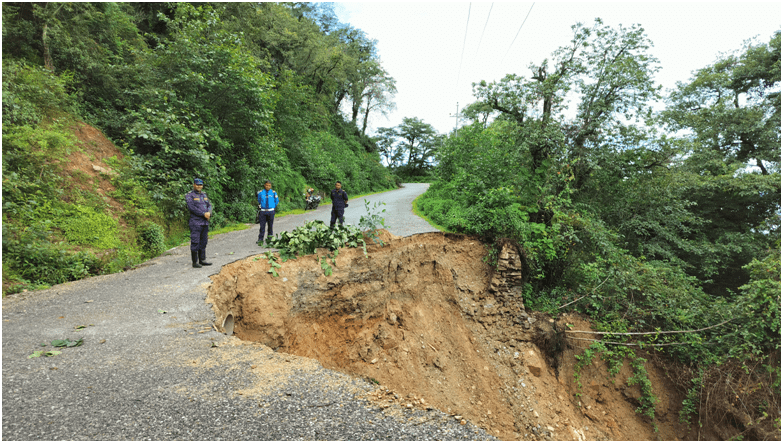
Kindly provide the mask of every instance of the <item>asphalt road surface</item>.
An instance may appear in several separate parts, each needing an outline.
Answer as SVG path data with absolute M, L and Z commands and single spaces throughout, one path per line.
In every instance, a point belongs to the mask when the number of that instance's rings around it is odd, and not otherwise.
M 378 387 L 366 381 L 323 368 L 312 361 L 277 353 L 264 346 L 248 344 L 210 329 L 215 316 L 205 300 L 210 275 L 220 271 L 221 266 L 265 251 L 256 245 L 257 227 L 220 235 L 208 241 L 207 253 L 214 266 L 193 270 L 188 246 L 177 247 L 131 271 L 86 279 L 4 298 L 2 316 L 2 440 L 495 440 L 471 424 L 462 425 L 441 411 L 403 410 L 400 415 L 389 414 L 365 401 L 361 395 Z M 393 234 L 403 236 L 436 230 L 411 212 L 411 201 L 426 190 L 427 184 L 407 184 L 401 189 L 349 201 L 345 222 L 355 224 L 366 213 L 363 200 L 384 203 L 386 223 Z M 275 233 L 291 230 L 314 218 L 330 222 L 330 205 L 322 205 L 317 210 L 276 219 Z M 54 348 L 50 342 L 65 339 L 83 339 L 82 346 Z M 56 356 L 27 358 L 38 350 L 62 352 Z M 233 361 L 220 361 L 220 355 L 233 355 Z M 259 380 L 272 380 L 259 390 Z M 231 354 L 219 354 L 231 347 Z

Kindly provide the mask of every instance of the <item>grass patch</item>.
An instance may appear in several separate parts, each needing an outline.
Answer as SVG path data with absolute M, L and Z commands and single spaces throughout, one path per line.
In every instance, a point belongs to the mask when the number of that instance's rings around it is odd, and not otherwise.
M 421 211 L 418 207 L 417 201 L 422 197 L 421 195 L 415 199 L 412 203 L 412 209 L 414 214 L 420 217 L 429 223 L 433 227 L 437 229 L 442 232 L 451 233 L 456 233 L 456 231 L 451 231 L 444 227 L 434 222 Z
M 286 216 L 287 215 L 291 215 L 302 214 L 306 212 L 304 209 L 294 209 L 286 211 L 285 211 L 275 214 L 275 219 Z
M 234 223 L 229 225 L 219 228 L 213 231 L 211 229 L 209 232 L 209 238 L 212 238 L 213 236 L 230 232 L 239 231 L 247 229 L 252 226 L 244 223 Z M 188 240 L 189 242 L 189 237 Z

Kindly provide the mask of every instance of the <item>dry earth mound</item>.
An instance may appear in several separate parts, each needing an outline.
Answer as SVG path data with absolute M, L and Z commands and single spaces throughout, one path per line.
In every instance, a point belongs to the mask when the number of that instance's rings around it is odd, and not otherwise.
M 573 373 L 575 346 L 560 333 L 568 322 L 581 331 L 589 328 L 589 323 L 575 316 L 556 321 L 540 313 L 526 313 L 518 295 L 519 275 L 514 270 L 498 272 L 483 261 L 488 251 L 478 239 L 453 234 L 429 233 L 400 238 L 385 234 L 386 246 L 370 245 L 366 256 L 361 249 L 341 249 L 329 276 L 325 275 L 318 257 L 311 255 L 284 263 L 274 278 L 266 256 L 251 257 L 226 266 L 214 277 L 206 302 L 211 303 L 220 326 L 228 319 L 237 337 L 264 344 L 280 352 L 316 359 L 325 367 L 364 377 L 380 384 L 368 399 L 383 408 L 395 403 L 410 408 L 438 408 L 461 421 L 466 419 L 502 439 L 573 440 L 647 440 L 688 438 L 688 429 L 677 422 L 678 398 L 660 393 L 673 392 L 665 376 L 652 367 L 647 369 L 659 400 L 657 419 L 659 433 L 655 433 L 650 422 L 635 412 L 639 389 L 624 383 L 630 374 L 622 373 L 612 380 L 600 359 L 582 371 L 582 390 L 576 386 Z M 513 265 L 519 261 L 504 249 L 499 258 Z

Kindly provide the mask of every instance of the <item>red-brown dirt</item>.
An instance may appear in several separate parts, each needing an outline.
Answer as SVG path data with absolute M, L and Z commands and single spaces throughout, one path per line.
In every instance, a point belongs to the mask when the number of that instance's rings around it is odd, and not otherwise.
M 81 176 L 81 180 L 69 180 L 69 186 L 74 186 L 84 191 L 97 193 L 109 207 L 109 213 L 119 222 L 123 229 L 127 226 L 120 215 L 123 211 L 123 206 L 110 195 L 115 189 L 110 180 L 117 173 L 106 163 L 106 159 L 113 158 L 121 161 L 124 157 L 121 151 L 99 130 L 82 122 L 76 122 L 71 125 L 71 129 L 77 138 L 79 150 L 73 152 L 68 156 L 64 165 L 64 170 L 73 177 Z
M 221 273 L 214 276 L 206 302 L 212 303 L 219 325 L 231 314 L 237 337 L 262 343 L 278 351 L 315 359 L 326 367 L 378 382 L 380 388 L 368 397 L 382 407 L 397 403 L 404 407 L 435 408 L 470 422 L 505 440 L 675 440 L 695 437 L 687 425 L 679 424 L 678 413 L 681 399 L 663 371 L 648 363 L 647 368 L 657 399 L 656 420 L 658 433 L 649 420 L 636 413 L 640 389 L 626 383 L 631 374 L 627 364 L 615 378 L 610 377 L 605 364 L 599 358 L 582 370 L 580 392 L 574 377 L 575 357 L 587 343 L 563 338 L 567 323 L 575 330 L 590 330 L 590 322 L 573 314 L 556 320 L 539 313 L 527 313 L 522 305 L 492 291 L 493 268 L 482 261 L 488 252 L 479 240 L 458 235 L 430 233 L 401 238 L 384 233 L 386 246 L 370 245 L 366 257 L 361 249 L 341 249 L 329 277 L 325 275 L 315 254 L 284 263 L 273 278 L 266 256 L 251 257 L 225 266 Z

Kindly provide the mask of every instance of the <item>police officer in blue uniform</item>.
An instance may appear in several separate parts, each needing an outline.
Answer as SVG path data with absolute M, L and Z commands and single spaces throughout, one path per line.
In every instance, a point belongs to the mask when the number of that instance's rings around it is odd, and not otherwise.
M 346 191 L 342 189 L 341 181 L 337 181 L 335 185 L 335 189 L 331 190 L 330 196 L 332 201 L 332 207 L 330 224 L 330 228 L 333 229 L 336 221 L 339 219 L 339 224 L 344 225 L 344 210 L 348 205 L 348 197 Z
M 202 179 L 196 178 L 193 183 L 193 191 L 189 192 L 185 197 L 188 210 L 190 212 L 189 227 L 191 231 L 191 244 L 190 248 L 193 268 L 199 268 L 212 264 L 206 261 L 206 254 L 205 249 L 208 241 L 209 219 L 211 218 L 213 207 L 206 194 L 203 190 L 204 183 Z
M 268 237 L 273 237 L 273 225 L 276 208 L 279 202 L 279 198 L 276 192 L 271 189 L 272 185 L 268 179 L 264 184 L 264 189 L 263 189 L 257 193 L 258 208 L 259 212 L 258 217 L 260 225 L 260 229 L 257 242 L 260 247 L 265 239 L 265 229 L 268 224 Z

